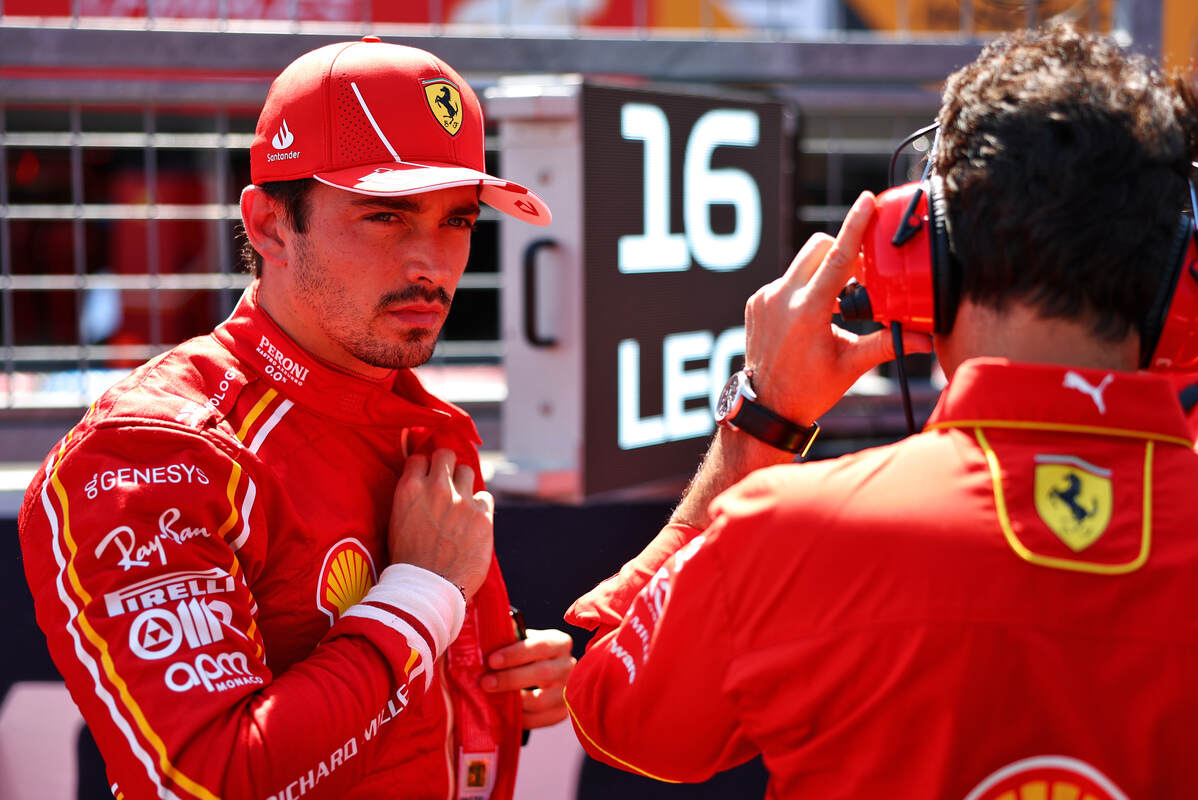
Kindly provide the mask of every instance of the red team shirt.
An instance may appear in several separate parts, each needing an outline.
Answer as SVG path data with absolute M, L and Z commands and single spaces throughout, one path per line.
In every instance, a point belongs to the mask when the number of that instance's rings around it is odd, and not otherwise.
M 120 797 L 194 798 L 510 798 L 513 789 L 521 726 L 519 693 L 487 695 L 478 688 L 485 654 L 515 640 L 506 591 L 497 564 L 463 615 L 457 588 L 431 573 L 406 565 L 387 567 L 387 530 L 395 484 L 407 454 L 448 446 L 477 471 L 477 433 L 466 414 L 428 394 L 406 369 L 377 383 L 331 368 L 302 351 L 257 307 L 255 284 L 228 322 L 142 367 L 103 396 L 48 458 L 28 491 L 20 520 L 22 551 L 39 621 L 56 664 L 94 735 Z
M 969 361 L 957 371 L 923 433 L 894 444 L 834 460 L 760 470 L 717 499 L 707 532 L 671 525 L 641 557 L 574 605 L 566 619 L 598 631 L 566 687 L 567 699 L 580 740 L 595 758 L 663 780 L 698 781 L 761 753 L 771 775 L 770 798 L 910 797 L 991 800 L 1190 797 L 1198 790 L 1198 534 L 1198 456 L 1169 382 L 1154 376 L 986 360 Z

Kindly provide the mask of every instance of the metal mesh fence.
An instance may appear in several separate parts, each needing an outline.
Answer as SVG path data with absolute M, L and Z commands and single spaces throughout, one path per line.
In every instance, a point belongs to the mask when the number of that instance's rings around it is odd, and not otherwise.
M 935 81 L 977 52 L 979 27 L 1031 23 L 1060 12 L 1104 30 L 1122 20 L 1133 28 L 1160 20 L 1160 4 L 1077 0 L 1010 3 L 1005 0 L 964 0 L 945 18 L 938 0 L 746 0 L 741 2 L 634 0 L 626 3 L 438 0 L 397 4 L 352 0 L 0 0 L 0 409 L 83 406 L 127 369 L 191 336 L 204 333 L 226 316 L 250 278 L 239 267 L 238 194 L 249 180 L 248 149 L 258 105 L 271 76 L 295 55 L 313 46 L 370 32 L 433 50 L 464 71 L 479 91 L 499 75 L 541 71 L 618 72 L 646 80 L 749 86 L 773 91 L 800 107 L 796 234 L 834 229 L 859 190 L 884 188 L 892 144 L 925 123 L 936 107 Z M 472 255 L 435 360 L 500 364 L 498 223 L 489 210 L 481 220 Z M 891 32 L 853 34 L 882 18 Z M 939 31 L 941 39 L 903 37 L 912 31 Z M 489 148 L 489 167 L 502 170 L 499 153 Z
M 185 339 L 206 332 L 227 315 L 251 278 L 240 266 L 238 194 L 248 180 L 248 152 L 254 120 L 253 109 L 166 109 L 150 106 L 135 109 L 98 107 L 76 102 L 67 107 L 0 105 L 0 264 L 0 345 L 3 355 L 0 400 L 5 407 L 84 406 L 104 387 L 136 365 Z M 460 289 L 458 309 L 438 349 L 438 360 L 499 360 L 495 214 L 488 212 L 481 222 L 475 253 Z

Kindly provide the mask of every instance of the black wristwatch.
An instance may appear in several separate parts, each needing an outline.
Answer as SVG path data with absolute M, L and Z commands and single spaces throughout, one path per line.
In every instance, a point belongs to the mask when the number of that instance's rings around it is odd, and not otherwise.
M 730 429 L 742 431 L 765 443 L 782 450 L 805 456 L 817 436 L 819 429 L 818 423 L 814 422 L 808 427 L 800 426 L 759 403 L 751 382 L 752 370 L 741 370 L 731 376 L 723 389 L 716 406 L 715 417 L 717 423 Z

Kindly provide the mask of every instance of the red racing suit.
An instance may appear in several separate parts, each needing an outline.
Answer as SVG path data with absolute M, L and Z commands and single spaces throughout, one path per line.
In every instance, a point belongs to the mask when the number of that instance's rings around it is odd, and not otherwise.
M 254 283 L 231 317 L 209 335 L 192 340 L 146 364 L 105 394 L 50 454 L 27 492 L 20 518 L 21 546 L 38 619 L 55 662 L 96 739 L 119 798 L 314 798 L 511 798 L 522 726 L 519 693 L 485 694 L 477 687 L 485 653 L 515 641 L 505 586 L 495 561 L 478 595 L 465 607 L 456 586 L 410 564 L 387 566 L 387 533 L 395 485 L 406 455 L 448 446 L 478 473 L 476 428 L 465 413 L 427 393 L 407 369 L 376 382 L 337 370 L 302 351 L 258 308 Z
M 978 359 L 959 368 L 922 434 L 835 460 L 759 470 L 714 501 L 708 530 L 669 527 L 641 557 L 574 604 L 566 620 L 598 631 L 567 684 L 566 699 L 581 742 L 598 760 L 666 781 L 698 781 L 760 753 L 771 775 L 770 798 L 1155 798 L 1193 796 L 1198 785 L 1198 616 L 1197 455 L 1170 383 L 1156 376 Z

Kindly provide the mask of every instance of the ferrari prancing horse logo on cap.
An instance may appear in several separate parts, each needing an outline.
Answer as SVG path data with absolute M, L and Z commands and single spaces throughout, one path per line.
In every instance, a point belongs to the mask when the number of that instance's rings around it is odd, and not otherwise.
M 428 106 L 439 123 L 451 136 L 456 135 L 462 125 L 462 104 L 459 90 L 452 82 L 442 78 L 424 80 L 423 85 Z

